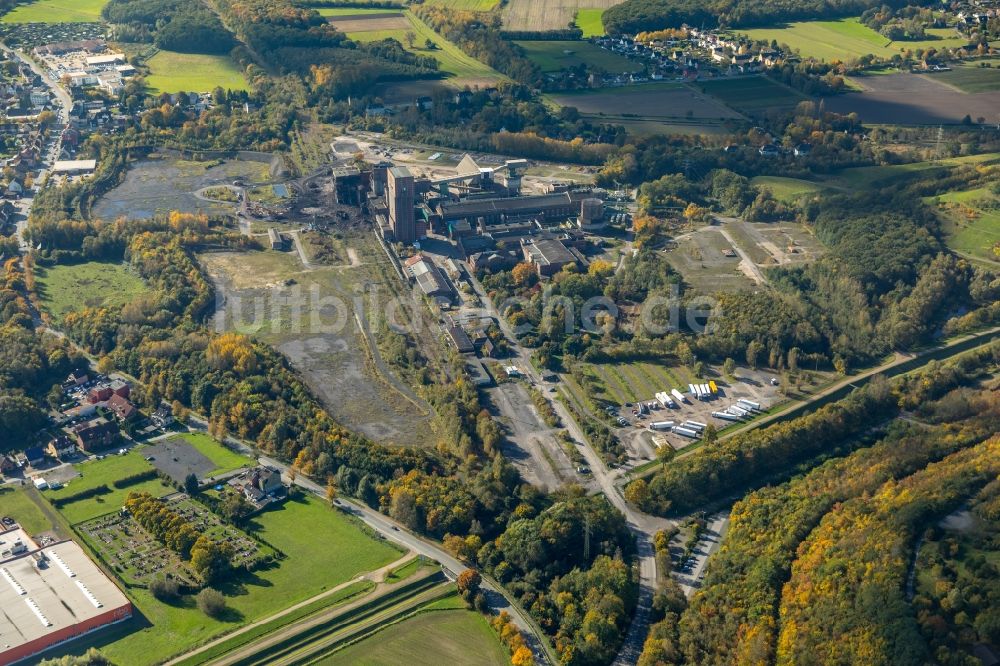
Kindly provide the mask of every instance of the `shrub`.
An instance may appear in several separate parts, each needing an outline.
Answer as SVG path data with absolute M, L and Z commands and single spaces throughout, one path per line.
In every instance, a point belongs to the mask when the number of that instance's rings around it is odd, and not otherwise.
M 179 585 L 174 579 L 158 579 L 153 581 L 149 585 L 149 592 L 157 599 L 164 602 L 175 601 L 179 595 Z
M 210 617 L 217 619 L 226 611 L 226 604 L 224 596 L 219 592 L 212 588 L 204 588 L 198 594 L 196 598 L 197 605 L 200 610 Z

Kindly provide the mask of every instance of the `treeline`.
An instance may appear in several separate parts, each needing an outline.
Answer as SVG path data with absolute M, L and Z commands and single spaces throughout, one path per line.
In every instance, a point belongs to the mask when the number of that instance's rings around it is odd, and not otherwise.
M 313 9 L 293 6 L 288 0 L 211 0 L 212 6 L 218 11 L 246 45 L 249 57 L 260 60 L 265 67 L 283 73 L 315 77 L 315 85 L 338 98 L 367 93 L 377 81 L 436 76 L 436 64 L 429 59 L 415 56 L 400 47 L 381 43 L 375 47 L 355 44 Z
M 33 277 L 24 271 L 21 257 L 15 256 L 4 261 L 0 275 L 0 453 L 23 448 L 32 435 L 47 424 L 46 396 L 59 384 L 84 360 L 61 340 L 53 336 L 42 336 L 34 330 L 31 305 L 27 297 L 28 291 L 33 288 Z
M 227 54 L 237 43 L 215 13 L 198 0 L 111 0 L 102 10 L 102 19 L 116 25 L 116 35 L 120 38 L 130 35 L 139 38 L 148 34 L 158 47 L 169 50 L 190 53 Z
M 165 502 L 146 493 L 129 492 L 123 506 L 137 522 L 168 548 L 174 551 L 183 559 L 189 561 L 196 574 L 206 583 L 216 581 L 226 575 L 231 569 L 232 547 L 227 543 L 214 540 L 198 531 L 192 523 L 169 507 Z
M 795 20 L 811 20 L 856 15 L 872 7 L 902 7 L 909 4 L 909 0 L 894 0 L 890 2 L 867 0 L 713 0 L 707 3 L 700 3 L 693 0 L 628 0 L 608 9 L 602 16 L 605 29 L 610 34 L 631 34 L 679 27 L 683 24 L 708 27 L 748 27 Z
M 856 498 L 833 508 L 800 546 L 790 577 L 783 589 L 779 611 L 781 620 L 776 657 L 776 664 L 799 664 L 806 660 L 825 662 L 917 665 L 925 663 L 928 656 L 914 613 L 903 595 L 915 536 L 929 521 L 941 518 L 1000 474 L 1000 436 L 985 442 L 951 455 L 900 481 L 886 483 L 869 498 Z
M 905 393 L 907 403 L 921 402 L 923 413 L 937 425 L 929 427 L 896 420 L 873 446 L 865 446 L 844 457 L 835 458 L 786 483 L 757 490 L 734 504 L 724 546 L 710 561 L 700 593 L 692 599 L 691 608 L 679 623 L 679 637 L 669 644 L 647 646 L 647 650 L 672 654 L 663 664 L 696 663 L 719 666 L 745 660 L 771 662 L 775 653 L 778 627 L 777 609 L 782 585 L 786 581 L 799 544 L 836 503 L 875 492 L 885 481 L 906 477 L 931 462 L 990 437 L 1000 424 L 1000 404 L 986 392 L 966 397 L 967 389 L 951 391 L 935 402 L 925 392 L 928 386 L 952 385 L 957 368 L 951 367 L 911 382 Z M 956 410 L 955 402 L 968 404 Z

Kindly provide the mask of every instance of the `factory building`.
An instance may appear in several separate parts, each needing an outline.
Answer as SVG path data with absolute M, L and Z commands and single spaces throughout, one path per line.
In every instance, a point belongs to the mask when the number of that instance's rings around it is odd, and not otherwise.
M 107 577 L 75 542 L 65 541 L 40 547 L 19 527 L 0 532 L 0 655 L 0 665 L 38 661 L 38 654 L 49 648 L 130 618 L 133 611 L 131 603 L 114 583 Z

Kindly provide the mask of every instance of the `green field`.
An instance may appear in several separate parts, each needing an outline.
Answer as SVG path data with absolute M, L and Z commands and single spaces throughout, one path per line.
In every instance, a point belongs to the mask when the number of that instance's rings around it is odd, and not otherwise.
M 909 177 L 915 173 L 964 165 L 979 164 L 1000 160 L 1000 153 L 987 153 L 983 154 L 903 164 L 852 168 L 839 171 L 824 179 L 824 184 L 851 189 L 878 186 L 882 186 L 893 181 Z
M 175 438 L 184 440 L 213 463 L 217 467 L 206 476 L 217 476 L 255 463 L 252 459 L 229 449 L 208 435 L 200 433 L 188 433 Z
M 356 577 L 360 574 L 386 565 L 398 557 L 398 551 L 385 542 L 369 537 L 353 521 L 327 506 L 317 498 L 297 496 L 251 520 L 251 531 L 286 554 L 277 567 L 259 570 L 219 589 L 226 595 L 230 613 L 222 620 L 211 619 L 198 610 L 189 596 L 175 606 L 156 601 L 145 589 L 133 588 L 127 591 L 151 627 L 139 620 L 125 623 L 118 628 L 95 636 L 94 643 L 115 663 L 142 666 L 158 663 L 223 632 L 270 615 Z M 74 654 L 82 650 L 80 640 L 73 648 Z
M 44 308 L 55 320 L 60 321 L 70 312 L 81 310 L 85 307 L 119 307 L 127 303 L 144 291 L 146 287 L 142 280 L 122 264 L 102 262 L 88 262 L 74 265 L 58 265 L 43 268 L 36 267 L 35 272 L 38 289 Z
M 602 19 L 605 9 L 580 9 L 577 14 L 575 21 L 577 26 L 583 31 L 583 38 L 598 37 L 603 36 L 606 34 Z
M 456 10 L 475 11 L 490 11 L 498 4 L 499 0 L 428 0 L 427 4 L 437 5 Z
M 179 53 L 161 50 L 146 62 L 151 72 L 146 78 L 146 82 L 150 89 L 157 92 L 210 92 L 217 87 L 234 90 L 248 90 L 249 86 L 238 66 L 228 56 Z
M 27 533 L 33 536 L 39 533 L 49 530 L 52 526 L 42 511 L 27 495 L 29 491 L 12 486 L 1 486 L 0 491 L 0 516 L 11 517 L 18 522 Z
M 416 36 L 413 49 L 409 47 L 405 38 L 408 31 L 400 29 L 390 30 L 350 31 L 348 35 L 353 41 L 368 42 L 391 38 L 397 40 L 408 50 L 418 55 L 434 57 L 438 62 L 440 70 L 457 78 L 475 82 L 497 81 L 503 78 L 498 72 L 462 52 L 459 48 L 439 35 L 411 12 L 406 10 L 405 15 L 411 26 L 411 30 Z M 422 47 L 428 38 L 437 46 L 430 50 Z
M 775 198 L 784 201 L 795 201 L 804 194 L 819 192 L 823 189 L 822 185 L 806 180 L 774 176 L 756 176 L 751 181 L 753 185 L 766 188 L 771 191 Z
M 328 17 L 353 16 L 395 16 L 399 14 L 403 7 L 397 9 L 391 8 L 370 8 L 348 7 L 320 7 L 315 9 L 321 16 Z
M 892 42 L 885 37 L 863 25 L 855 18 L 824 21 L 793 22 L 784 27 L 752 29 L 743 31 L 754 40 L 773 41 L 786 45 L 797 51 L 803 56 L 829 61 L 846 61 L 868 54 L 886 58 L 906 50 L 952 47 L 966 44 L 967 40 L 950 29 L 929 29 L 926 33 L 932 37 L 924 40 Z
M 776 107 L 792 106 L 807 98 L 802 95 L 764 76 L 743 77 L 702 81 L 695 84 L 702 92 L 714 96 L 728 105 L 741 111 L 753 111 Z
M 162 496 L 174 490 L 158 478 L 142 482 L 120 489 L 113 486 L 114 481 L 153 470 L 152 466 L 144 459 L 140 449 L 122 456 L 110 454 L 102 460 L 92 460 L 73 465 L 81 476 L 72 480 L 57 490 L 47 490 L 42 493 L 47 499 L 59 499 L 105 485 L 110 492 L 67 503 L 58 509 L 70 524 L 76 524 L 120 509 L 129 492 L 147 492 L 155 496 Z
M 996 91 L 1000 91 L 1000 61 L 994 60 L 991 67 L 981 67 L 978 62 L 950 63 L 951 71 L 945 72 L 937 72 L 931 75 L 933 79 L 958 88 L 964 92 L 972 94 Z
M 108 0 L 39 0 L 30 3 L 19 5 L 2 17 L 2 22 L 9 23 L 47 23 L 96 22 L 100 21 L 100 12 Z
M 941 196 L 929 198 L 928 203 L 937 203 L 942 216 L 943 226 L 947 245 L 955 251 L 982 259 L 997 261 L 998 257 L 992 251 L 993 246 L 1000 242 L 1000 197 L 996 196 L 987 187 L 959 192 L 952 192 Z
M 545 72 L 554 72 L 578 66 L 582 64 L 604 70 L 610 73 L 634 72 L 643 70 L 642 64 L 587 42 L 581 42 L 553 40 L 551 41 L 519 41 L 513 42 L 525 50 L 527 57 L 534 62 Z
M 426 610 L 413 617 L 389 626 L 375 634 L 318 662 L 316 666 L 395 666 L 402 663 L 411 666 L 439 666 L 443 664 L 461 664 L 465 666 L 502 666 L 510 663 L 510 658 L 492 629 L 481 615 L 470 610 L 441 608 L 437 610 Z

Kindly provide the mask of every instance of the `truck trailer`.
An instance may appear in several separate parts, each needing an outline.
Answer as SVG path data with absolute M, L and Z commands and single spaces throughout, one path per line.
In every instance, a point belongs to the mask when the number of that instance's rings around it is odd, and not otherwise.
M 687 402 L 684 396 L 681 392 L 676 389 L 671 389 L 671 395 L 680 403 Z
M 712 414 L 713 417 L 729 421 L 737 422 L 741 419 L 737 416 L 728 412 L 713 411 Z
M 650 430 L 663 431 L 669 431 L 674 425 L 674 421 L 662 421 L 660 422 L 654 422 L 649 425 Z
M 691 438 L 698 438 L 700 434 L 696 431 L 683 427 L 678 426 L 673 428 L 673 432 L 680 435 Z

